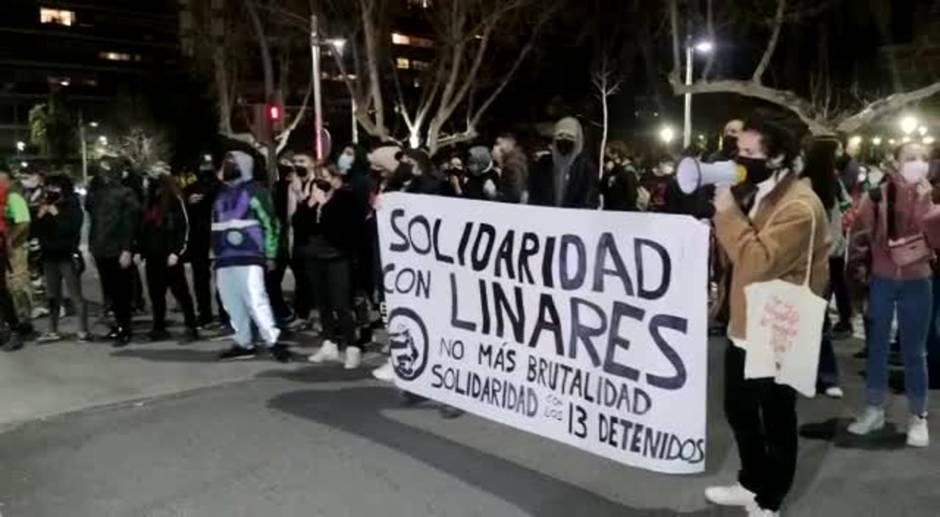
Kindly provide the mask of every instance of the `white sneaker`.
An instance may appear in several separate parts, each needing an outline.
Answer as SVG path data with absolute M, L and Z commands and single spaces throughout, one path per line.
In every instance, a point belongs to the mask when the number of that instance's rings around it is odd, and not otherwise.
M 835 399 L 842 399 L 844 396 L 843 390 L 837 386 L 833 386 L 828 388 L 824 391 L 825 396 Z
M 314 354 L 308 357 L 308 361 L 312 363 L 317 363 L 317 364 L 329 361 L 340 361 L 340 354 L 337 345 L 331 341 L 326 340 L 318 351 Z
M 380 367 L 372 371 L 372 374 L 376 379 L 387 382 L 393 382 L 395 377 L 394 368 L 392 363 L 390 359 L 389 359 Z
M 780 511 L 775 511 L 767 510 L 762 508 L 755 503 L 747 507 L 748 517 L 780 517 Z
M 722 506 L 747 507 L 754 504 L 756 494 L 746 489 L 739 483 L 729 486 L 718 486 L 710 487 L 705 490 L 705 496 L 708 501 L 714 504 Z
M 927 447 L 929 444 L 929 435 L 927 421 L 926 417 L 916 415 L 912 415 L 909 421 L 907 433 L 907 445 L 911 447 Z
M 864 414 L 847 427 L 848 432 L 860 436 L 866 435 L 874 431 L 881 430 L 885 425 L 885 413 L 883 409 L 871 406 L 866 408 Z
M 344 368 L 347 370 L 353 370 L 359 368 L 361 363 L 362 352 L 360 348 L 355 346 L 350 346 L 346 348 Z

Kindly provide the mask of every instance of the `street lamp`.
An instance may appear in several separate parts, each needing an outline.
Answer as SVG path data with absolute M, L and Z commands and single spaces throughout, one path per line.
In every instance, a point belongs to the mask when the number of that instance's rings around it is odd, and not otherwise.
M 920 126 L 919 126 L 917 130 L 921 137 L 926 136 L 928 129 L 926 126 L 922 125 Z
M 658 135 L 660 139 L 664 144 L 669 145 L 675 138 L 675 132 L 673 128 L 669 126 L 664 126 L 659 130 Z
M 702 53 L 708 53 L 712 51 L 714 47 L 713 43 L 707 40 L 703 40 L 693 44 L 690 43 L 686 45 L 686 69 L 685 84 L 687 88 L 692 86 L 693 75 L 693 50 Z M 692 98 L 691 93 L 687 91 L 684 97 L 684 116 L 683 139 L 683 146 L 688 147 L 691 143 L 691 120 Z
M 87 125 L 92 128 L 98 128 L 99 126 L 98 122 L 96 121 L 92 121 Z
M 862 142 L 862 137 L 857 135 L 855 135 L 850 138 L 848 142 L 850 146 L 855 147 L 860 146 Z
M 877 137 L 873 137 L 872 140 L 873 145 L 878 146 L 880 146 L 882 143 L 882 139 L 883 138 L 875 136 Z
M 26 143 L 23 141 L 17 141 L 16 144 L 16 148 L 18 152 L 24 152 L 26 148 Z
M 903 117 L 900 121 L 900 127 L 903 133 L 907 135 L 913 132 L 917 128 L 918 124 L 918 120 L 914 117 L 909 115 Z
M 925 145 L 931 145 L 935 143 L 935 138 L 931 136 L 925 136 L 921 142 Z
M 310 40 L 312 59 L 312 64 L 314 99 L 316 156 L 318 162 L 322 162 L 324 158 L 322 95 L 321 52 L 321 47 L 325 44 L 330 46 L 341 55 L 347 41 L 342 38 L 334 38 L 324 39 L 321 34 L 317 15 L 310 15 Z

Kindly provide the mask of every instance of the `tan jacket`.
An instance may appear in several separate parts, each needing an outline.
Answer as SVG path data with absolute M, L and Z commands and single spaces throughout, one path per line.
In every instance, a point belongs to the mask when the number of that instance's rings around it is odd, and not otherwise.
M 744 290 L 751 283 L 780 279 L 796 284 L 802 284 L 805 278 L 808 249 L 807 236 L 811 233 L 812 217 L 817 220 L 813 244 L 814 254 L 810 282 L 811 291 L 821 296 L 826 289 L 829 281 L 828 261 L 830 240 L 827 213 L 807 180 L 800 180 L 790 177 L 785 179 L 761 201 L 753 220 L 737 208 L 714 215 L 717 238 L 730 258 L 732 265 L 729 336 L 736 339 L 746 340 L 746 304 Z M 812 207 L 813 216 L 805 205 Z

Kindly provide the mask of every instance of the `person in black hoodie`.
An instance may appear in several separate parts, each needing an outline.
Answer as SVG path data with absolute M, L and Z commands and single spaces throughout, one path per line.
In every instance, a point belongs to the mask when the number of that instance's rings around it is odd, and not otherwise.
M 211 285 L 212 274 L 210 257 L 212 209 L 217 194 L 221 186 L 210 160 L 201 166 L 197 180 L 185 189 L 184 197 L 186 201 L 190 227 L 189 242 L 187 247 L 186 258 L 193 268 L 193 288 L 198 309 L 198 325 L 204 327 L 211 325 L 214 321 L 212 302 L 213 291 Z
M 60 309 L 62 302 L 62 282 L 66 284 L 70 298 L 79 318 L 79 328 L 78 339 L 82 341 L 90 341 L 87 304 L 82 293 L 81 273 L 84 266 L 84 260 L 79 249 L 84 213 L 71 181 L 66 175 L 59 174 L 48 178 L 32 230 L 40 245 L 49 307 L 49 332 L 39 337 L 39 342 L 54 342 L 62 339 L 59 330 Z
M 540 206 L 597 209 L 599 195 L 598 182 L 598 171 L 584 147 L 584 138 L 582 126 L 578 120 L 572 117 L 560 119 L 555 127 L 551 153 L 543 156 L 536 164 L 534 172 L 529 179 L 529 204 Z
M 306 251 L 306 256 L 311 257 L 304 269 L 310 277 L 310 283 L 317 289 L 320 314 L 325 339 L 320 349 L 309 357 L 309 361 L 315 363 L 340 360 L 340 348 L 345 349 L 345 369 L 350 370 L 360 367 L 362 351 L 357 342 L 355 321 L 352 309 L 353 286 L 352 281 L 352 261 L 358 237 L 363 230 L 352 189 L 345 185 L 342 176 L 338 171 L 331 169 L 325 175 L 325 179 L 316 179 L 308 185 L 309 195 L 304 203 L 299 205 L 293 219 L 296 240 L 300 240 Z
M 146 263 L 147 284 L 152 306 L 153 326 L 149 336 L 152 341 L 166 341 L 170 336 L 166 328 L 166 292 L 168 288 L 176 299 L 183 313 L 187 330 L 183 341 L 188 342 L 198 340 L 197 321 L 182 259 L 187 249 L 190 228 L 188 217 L 179 187 L 172 176 L 166 174 L 158 177 L 151 182 L 147 204 L 140 228 L 141 233 L 138 239 L 139 251 Z
M 115 315 L 115 324 L 106 338 L 115 341 L 114 345 L 118 347 L 127 345 L 132 338 L 131 319 L 131 309 L 133 290 L 133 271 L 132 250 L 140 213 L 140 205 L 137 197 L 131 189 L 122 184 L 121 171 L 117 165 L 110 160 L 102 160 L 97 166 L 96 176 L 86 198 L 86 209 L 90 219 L 89 246 L 98 268 L 105 297 L 111 302 Z

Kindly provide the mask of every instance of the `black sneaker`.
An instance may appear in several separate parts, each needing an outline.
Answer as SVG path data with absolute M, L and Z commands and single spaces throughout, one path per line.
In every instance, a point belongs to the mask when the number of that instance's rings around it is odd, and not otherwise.
M 160 342 L 167 341 L 171 339 L 171 335 L 167 330 L 163 329 L 154 329 L 148 333 L 148 339 L 152 342 Z
M 287 363 L 293 361 L 293 356 L 286 345 L 275 345 L 269 348 L 269 352 L 273 359 L 278 362 L 283 363 Z
M 219 354 L 219 360 L 223 361 L 252 359 L 252 358 L 256 357 L 256 349 L 253 347 L 249 348 L 245 348 L 235 345 Z
M 105 335 L 103 339 L 110 341 L 115 340 L 119 337 L 120 333 L 120 329 L 119 328 L 115 326 L 116 327 L 112 327 L 110 331 Z
M 179 343 L 181 345 L 186 345 L 200 340 L 200 334 L 196 328 L 191 328 L 186 331 L 184 335 L 180 338 Z
M 23 348 L 24 344 L 22 338 L 18 334 L 14 332 L 10 332 L 3 350 L 9 352 L 17 351 Z
M 132 339 L 132 335 L 130 331 L 126 329 L 120 329 L 117 336 L 112 345 L 115 348 L 123 348 L 129 345 Z

